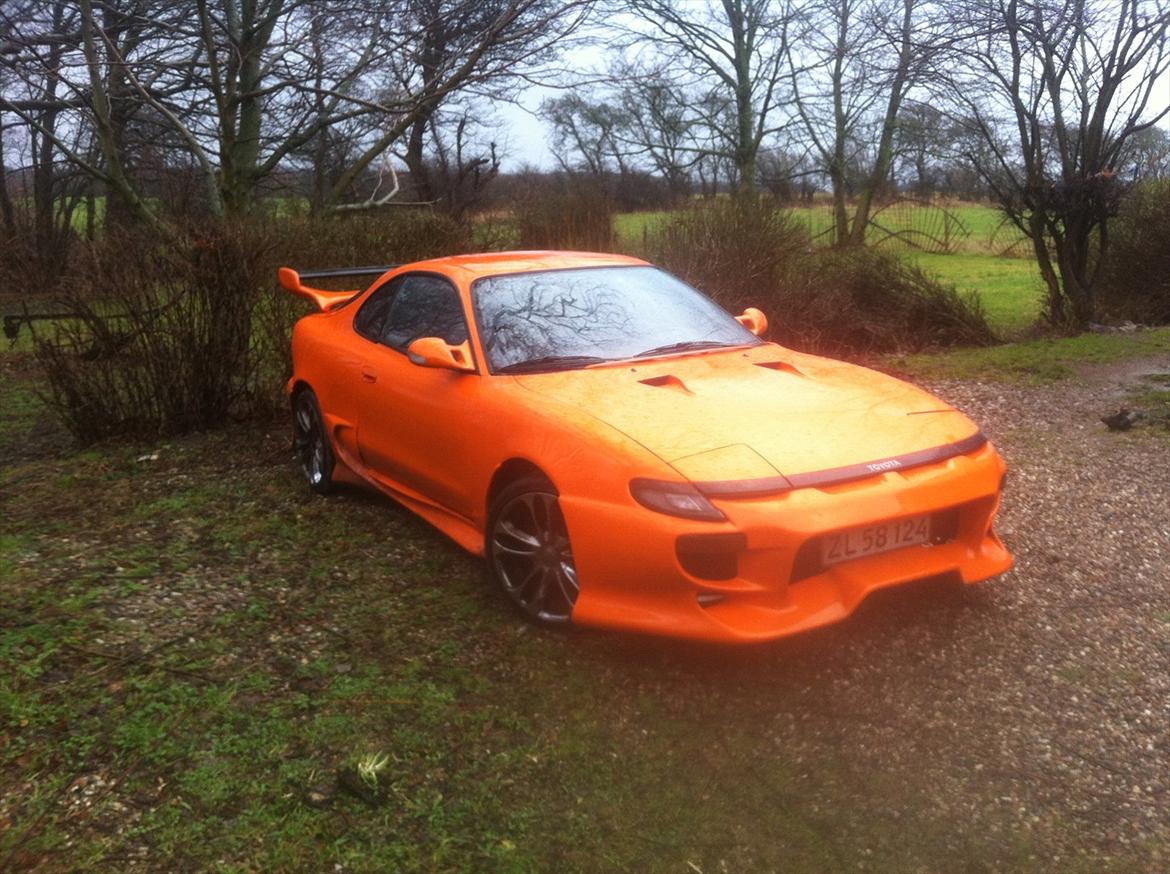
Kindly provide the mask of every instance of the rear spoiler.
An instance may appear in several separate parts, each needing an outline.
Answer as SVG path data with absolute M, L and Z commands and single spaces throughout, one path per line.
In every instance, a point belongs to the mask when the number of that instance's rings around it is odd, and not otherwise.
M 281 267 L 278 271 L 278 279 L 281 286 L 290 293 L 309 299 L 320 311 L 326 311 L 350 300 L 361 293 L 361 289 L 347 290 L 325 290 L 304 285 L 302 280 L 313 279 L 380 275 L 401 265 L 374 266 L 317 270 L 300 272 L 288 267 Z

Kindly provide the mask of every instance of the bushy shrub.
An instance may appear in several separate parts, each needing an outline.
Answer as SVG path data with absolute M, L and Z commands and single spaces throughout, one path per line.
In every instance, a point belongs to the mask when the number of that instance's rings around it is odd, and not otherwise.
M 28 296 L 50 294 L 74 261 L 81 242 L 80 237 L 69 228 L 53 228 L 50 236 L 39 240 L 35 229 L 29 222 L 30 216 L 19 216 L 26 221 L 19 221 L 14 229 L 8 230 L 0 226 L 0 287 L 10 293 L 15 291 Z
M 837 355 L 883 352 L 911 352 L 933 347 L 991 344 L 995 339 L 976 294 L 960 292 L 889 253 L 864 248 L 819 250 L 794 264 L 780 290 L 772 318 L 773 337 L 785 345 Z
M 1123 201 L 1118 218 L 1111 228 L 1111 243 L 1098 292 L 1098 316 L 1111 321 L 1131 321 L 1143 324 L 1170 324 L 1170 179 L 1137 186 Z
M 79 442 L 88 443 L 118 435 L 152 436 L 214 427 L 229 420 L 285 409 L 284 384 L 291 370 L 289 347 L 292 324 L 311 309 L 306 302 L 277 289 L 276 269 L 284 264 L 303 270 L 333 267 L 388 265 L 469 251 L 468 229 L 443 216 L 424 211 L 322 219 L 294 218 L 275 223 L 256 220 L 191 228 L 168 240 L 145 231 L 111 230 L 101 241 L 88 247 L 62 285 L 56 308 L 78 314 L 36 334 L 36 353 L 48 376 L 50 404 Z M 331 287 L 363 287 L 374 279 L 373 275 L 335 280 Z
M 607 252 L 614 248 L 613 203 L 603 183 L 591 177 L 578 175 L 566 175 L 545 180 L 528 188 L 521 194 L 515 209 L 516 245 L 522 249 L 556 249 Z
M 427 210 L 400 208 L 390 211 L 344 214 L 322 218 L 298 217 L 280 221 L 274 228 L 276 234 L 272 251 L 274 261 L 302 270 L 403 263 L 470 251 L 471 240 L 468 228 L 445 215 Z
M 770 318 L 770 337 L 795 348 L 837 355 L 916 350 L 933 346 L 986 344 L 995 341 L 978 300 L 973 294 L 963 295 L 893 256 L 869 249 L 815 249 L 805 229 L 792 221 L 787 212 L 770 203 L 746 199 L 723 199 L 686 211 L 648 237 L 645 248 L 649 258 L 712 296 L 735 314 L 747 306 L 759 306 Z

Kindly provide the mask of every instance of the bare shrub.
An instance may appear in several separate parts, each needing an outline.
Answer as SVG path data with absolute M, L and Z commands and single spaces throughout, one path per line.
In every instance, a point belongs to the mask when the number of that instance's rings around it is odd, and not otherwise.
M 690 209 L 647 237 L 644 249 L 650 258 L 712 296 L 732 313 L 749 306 L 761 307 L 770 315 L 770 336 L 794 348 L 840 355 L 893 351 L 911 351 L 933 346 L 986 344 L 995 341 L 976 296 L 963 295 L 893 256 L 870 249 L 813 249 L 806 230 L 794 222 L 787 212 L 770 203 L 738 197 Z
M 1170 324 L 1170 180 L 1142 184 L 1134 188 L 1122 204 L 1118 218 L 1111 226 L 1111 245 L 1098 292 L 1098 309 L 1102 318 L 1118 321 L 1128 320 L 1143 324 Z
M 565 175 L 544 180 L 541 184 L 532 186 L 520 196 L 515 211 L 516 243 L 521 249 L 558 249 L 607 252 L 613 249 L 615 240 L 613 228 L 613 202 L 601 180 L 581 175 Z
M 747 305 L 760 306 L 762 300 L 774 298 L 781 276 L 811 248 L 807 231 L 792 219 L 790 213 L 771 202 L 744 198 L 722 198 L 703 203 L 681 212 L 654 232 L 647 234 L 641 247 L 648 258 L 708 294 L 730 311 L 739 312 Z
M 256 370 L 252 339 L 252 318 L 267 261 L 268 239 L 254 227 L 228 226 L 191 232 L 179 239 L 165 242 L 139 233 L 113 231 L 99 244 L 87 248 L 78 272 L 70 277 L 61 304 L 78 315 L 75 320 L 57 324 L 51 335 L 36 334 L 36 354 L 48 377 L 48 402 L 77 440 L 84 444 L 119 435 L 149 436 L 209 428 L 252 413 L 256 396 Z

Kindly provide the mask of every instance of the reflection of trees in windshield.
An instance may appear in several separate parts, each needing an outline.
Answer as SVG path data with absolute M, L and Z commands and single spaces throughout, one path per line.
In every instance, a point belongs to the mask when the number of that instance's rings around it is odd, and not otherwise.
M 552 355 L 602 354 L 599 350 L 607 348 L 630 330 L 630 314 L 614 292 L 598 282 L 559 283 L 548 274 L 534 274 L 530 276 L 510 277 L 514 282 L 494 298 L 497 307 L 486 328 L 486 349 L 489 359 L 502 365 Z
M 479 279 L 474 288 L 475 307 L 485 351 L 493 369 L 548 356 L 593 356 L 612 359 L 631 357 L 652 348 L 681 343 L 707 341 L 728 345 L 752 344 L 759 341 L 717 305 L 667 273 L 651 267 L 616 267 L 550 271 Z

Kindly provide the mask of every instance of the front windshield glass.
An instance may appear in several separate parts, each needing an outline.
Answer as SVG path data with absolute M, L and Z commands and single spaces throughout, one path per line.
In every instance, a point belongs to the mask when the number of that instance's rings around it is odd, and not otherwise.
M 545 271 L 489 277 L 478 280 L 473 287 L 474 308 L 484 349 L 492 372 L 530 372 L 576 368 L 605 361 L 729 346 L 758 345 L 761 341 L 711 300 L 664 271 L 647 265 Z

